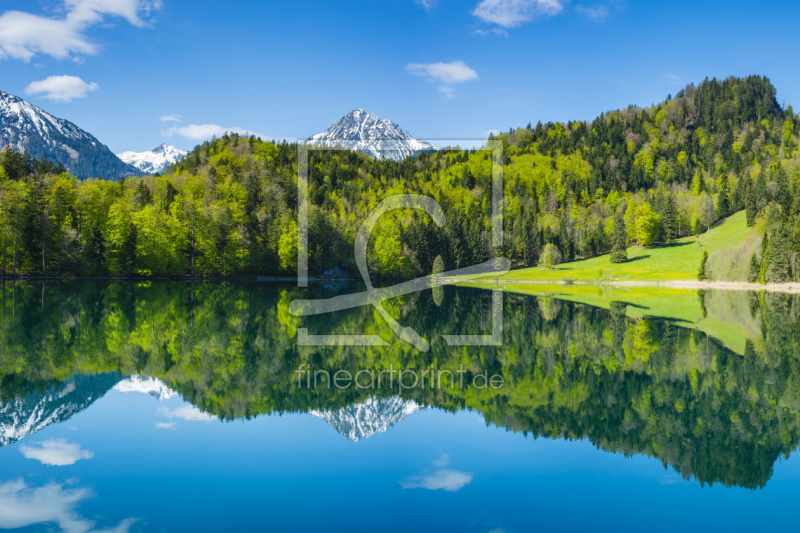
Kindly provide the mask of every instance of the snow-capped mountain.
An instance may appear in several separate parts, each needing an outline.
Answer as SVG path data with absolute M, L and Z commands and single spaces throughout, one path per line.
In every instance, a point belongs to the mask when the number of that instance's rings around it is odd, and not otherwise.
M 19 441 L 51 424 L 64 421 L 86 408 L 101 397 L 119 381 L 117 374 L 101 374 L 90 376 L 77 376 L 57 386 L 53 386 L 43 392 L 34 392 L 0 404 L 0 448 Z
M 171 146 L 164 143 L 150 151 L 140 152 L 127 151 L 116 155 L 123 161 L 137 168 L 145 174 L 154 174 L 162 172 L 172 164 L 184 158 L 188 153 Z
M 380 432 L 385 432 L 411 414 L 423 408 L 414 401 L 406 401 L 398 397 L 382 399 L 374 397 L 363 402 L 351 405 L 343 409 L 332 411 L 310 411 L 311 414 L 324 420 L 338 432 L 354 442 Z
M 90 134 L 69 121 L 55 117 L 36 106 L 16 96 L 0 91 L 0 149 L 9 146 L 18 151 L 27 151 L 33 156 L 39 158 L 45 156 L 51 160 L 61 162 L 68 171 L 79 178 L 95 177 L 115 179 L 123 175 L 139 175 L 139 171 L 123 162 L 107 147 Z
M 118 391 L 123 392 L 138 392 L 150 395 L 161 401 L 171 398 L 178 393 L 171 389 L 159 379 L 149 377 L 143 378 L 137 375 L 134 375 L 117 383 L 113 388 Z
M 320 146 L 335 147 L 345 147 L 361 152 L 378 159 L 385 158 L 399 160 L 425 152 L 436 151 L 437 147 L 427 142 L 416 139 L 394 122 L 380 118 L 361 109 L 356 109 L 343 117 L 335 124 L 323 132 L 311 136 L 306 142 Z

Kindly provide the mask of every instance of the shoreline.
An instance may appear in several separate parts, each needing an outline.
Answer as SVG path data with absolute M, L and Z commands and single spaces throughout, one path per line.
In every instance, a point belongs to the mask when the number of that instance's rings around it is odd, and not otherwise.
M 774 283 L 764 284 L 748 282 L 680 280 L 660 281 L 571 281 L 519 280 L 468 280 L 444 279 L 444 283 L 453 284 L 476 283 L 512 285 L 585 285 L 631 287 L 658 287 L 700 290 L 724 290 L 747 291 L 761 291 L 796 294 L 800 294 L 800 283 L 784 283 L 778 284 Z
M 472 283 L 476 284 L 513 285 L 572 285 L 626 287 L 658 287 L 697 290 L 711 290 L 760 291 L 795 294 L 800 294 L 800 282 L 778 284 L 774 283 L 764 284 L 749 282 L 681 280 L 654 281 L 618 280 L 587 281 L 579 280 L 570 281 L 556 280 L 525 280 L 483 279 L 471 280 L 448 278 L 438 278 L 437 284 L 455 285 Z M 45 275 L 0 275 L 0 280 L 13 282 L 38 281 L 119 281 L 137 282 L 158 281 L 209 282 L 275 282 L 279 283 L 296 282 L 298 277 L 268 276 L 210 276 L 206 277 L 176 276 L 154 276 L 150 277 L 138 276 L 87 276 Z M 308 281 L 316 283 L 325 282 L 357 282 L 362 280 L 355 278 L 337 278 L 307 277 Z M 382 282 L 397 281 L 401 280 L 375 278 L 373 281 Z

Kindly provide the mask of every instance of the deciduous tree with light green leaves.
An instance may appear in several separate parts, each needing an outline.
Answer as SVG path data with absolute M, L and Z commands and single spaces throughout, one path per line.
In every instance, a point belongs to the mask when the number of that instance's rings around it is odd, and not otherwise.
M 560 251 L 555 245 L 548 243 L 544 247 L 539 259 L 540 266 L 551 269 L 560 264 L 562 260 L 562 256 Z
M 661 227 L 660 216 L 654 212 L 650 203 L 646 202 L 636 208 L 636 233 L 639 244 L 645 247 L 652 246 L 657 241 Z

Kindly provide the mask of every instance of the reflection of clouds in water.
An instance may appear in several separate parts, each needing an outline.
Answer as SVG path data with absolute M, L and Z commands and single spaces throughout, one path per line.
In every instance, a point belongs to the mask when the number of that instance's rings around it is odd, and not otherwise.
M 407 477 L 400 482 L 403 489 L 410 489 L 421 488 L 429 490 L 444 490 L 450 492 L 454 492 L 459 490 L 471 482 L 473 478 L 472 474 L 444 468 L 449 464 L 450 459 L 449 455 L 445 454 L 433 461 L 433 465 L 441 468 L 431 473 L 424 473 L 420 475 Z
M 206 413 L 191 405 L 187 405 L 174 409 L 163 408 L 158 410 L 159 414 L 170 419 L 177 418 L 189 421 L 202 421 L 207 422 L 212 420 L 215 418 L 207 413 Z
M 71 465 L 81 459 L 90 459 L 94 456 L 92 452 L 81 449 L 80 445 L 76 444 L 70 444 L 66 440 L 61 439 L 57 440 L 48 440 L 40 443 L 38 447 L 22 445 L 18 448 L 25 458 L 36 460 L 46 465 L 61 466 Z
M 422 476 L 415 476 L 407 478 L 401 482 L 401 486 L 405 489 L 420 488 L 431 490 L 443 490 L 451 492 L 457 491 L 472 481 L 472 475 L 462 472 L 444 469 L 441 469 L 428 475 Z
M 659 485 L 672 485 L 684 481 L 677 473 L 673 472 L 668 472 L 668 473 L 659 479 L 658 480 Z
M 36 488 L 29 488 L 22 479 L 0 485 L 0 528 L 5 529 L 28 527 L 37 524 L 57 524 L 60 529 L 66 533 L 126 533 L 135 520 L 127 519 L 120 522 L 117 526 L 110 529 L 96 530 L 94 522 L 82 517 L 75 511 L 75 507 L 83 500 L 92 496 L 91 490 L 83 489 L 70 489 L 58 484 L 51 484 Z

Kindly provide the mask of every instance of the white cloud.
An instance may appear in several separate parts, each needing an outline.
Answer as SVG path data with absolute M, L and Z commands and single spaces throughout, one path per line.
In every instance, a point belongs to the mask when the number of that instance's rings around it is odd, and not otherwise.
M 28 95 L 37 95 L 53 101 L 62 102 L 69 102 L 77 98 L 85 98 L 89 92 L 95 91 L 99 88 L 98 84 L 93 82 L 89 83 L 76 76 L 61 75 L 63 76 L 50 76 L 46 79 L 30 83 L 23 91 Z
M 187 405 L 172 410 L 163 408 L 158 411 L 161 415 L 171 419 L 176 418 L 182 419 L 188 421 L 200 421 L 207 422 L 212 420 L 215 418 L 209 414 L 204 412 L 193 406 Z
M 140 27 L 146 26 L 147 22 L 141 16 L 148 17 L 153 11 L 163 8 L 162 0 L 65 0 L 65 8 L 67 12 L 66 20 L 76 23 L 94 24 L 99 22 L 107 15 L 125 18 L 130 24 Z
M 164 115 L 159 118 L 163 122 L 181 122 L 183 117 L 181 115 L 177 114 L 174 114 L 170 115 Z
M 434 7 L 438 2 L 438 0 L 414 0 L 415 3 L 422 6 L 426 11 L 428 11 Z
M 175 423 L 171 422 L 157 422 L 155 425 L 157 428 L 162 429 L 170 430 L 175 429 Z
M 40 447 L 32 447 L 23 445 L 18 448 L 25 458 L 36 460 L 46 465 L 59 466 L 64 466 L 71 465 L 82 459 L 90 459 L 94 456 L 92 452 L 81 449 L 80 445 L 76 444 L 71 444 L 64 440 L 50 440 L 40 443 Z
M 676 85 L 680 85 L 682 80 L 681 76 L 680 76 L 673 74 L 666 74 L 665 73 L 664 78 L 668 83 Z
M 71 489 L 55 483 L 31 489 L 21 480 L 0 484 L 0 529 L 10 529 L 21 528 L 39 524 L 57 524 L 60 529 L 66 533 L 127 533 L 135 519 L 125 519 L 112 529 L 96 530 L 94 522 L 79 515 L 75 509 L 81 501 L 92 496 L 91 490 L 83 489 Z
M 564 6 L 562 0 L 481 0 L 472 12 L 473 15 L 486 22 L 506 28 L 512 28 L 539 17 L 555 15 L 561 12 Z
M 141 27 L 147 25 L 146 18 L 150 16 L 151 12 L 162 7 L 161 0 L 65 0 L 62 8 L 63 18 L 50 18 L 19 11 L 6 11 L 0 15 L 0 60 L 9 58 L 29 61 L 38 54 L 49 55 L 58 59 L 94 54 L 98 52 L 98 47 L 87 40 L 85 33 L 88 28 L 101 22 L 108 17 L 121 17 L 133 25 Z
M 487 30 L 478 29 L 474 30 L 473 33 L 481 36 L 494 35 L 508 37 L 509 33 L 505 30 L 500 28 L 491 28 Z
M 207 140 L 215 136 L 219 137 L 227 133 L 237 133 L 243 136 L 254 135 L 268 141 L 271 138 L 254 131 L 242 128 L 237 126 L 231 127 L 225 127 L 215 124 L 189 124 L 185 126 L 173 126 L 163 133 L 168 136 L 177 135 L 195 140 Z
M 488 137 L 489 135 L 493 135 L 494 136 L 499 135 L 500 131 L 496 129 L 488 129 L 490 130 L 485 130 L 481 133 L 484 135 Z
M 604 20 L 608 17 L 609 13 L 607 6 L 602 6 L 591 7 L 582 5 L 578 5 L 575 9 L 582 15 L 587 18 L 594 21 L 600 22 Z
M 437 82 L 440 84 L 436 89 L 449 99 L 454 97 L 454 90 L 451 85 L 454 84 L 477 80 L 478 76 L 477 72 L 462 61 L 453 61 L 449 63 L 442 62 L 427 64 L 411 63 L 406 66 L 406 70 L 414 75 L 426 78 L 433 82 Z
M 415 75 L 429 78 L 436 81 L 447 84 L 460 83 L 468 81 L 477 80 L 478 76 L 477 72 L 472 69 L 462 61 L 455 61 L 448 63 L 441 62 L 429 64 L 420 64 L 416 63 L 408 64 L 406 69 Z
M 471 482 L 473 478 L 472 474 L 446 469 L 440 469 L 428 475 L 410 477 L 400 482 L 402 488 L 407 489 L 421 488 L 429 490 L 444 490 L 450 492 L 454 492 L 459 490 Z
M 454 90 L 452 87 L 448 86 L 440 86 L 436 89 L 443 94 L 445 98 L 450 99 L 454 98 L 455 94 L 454 95 Z

